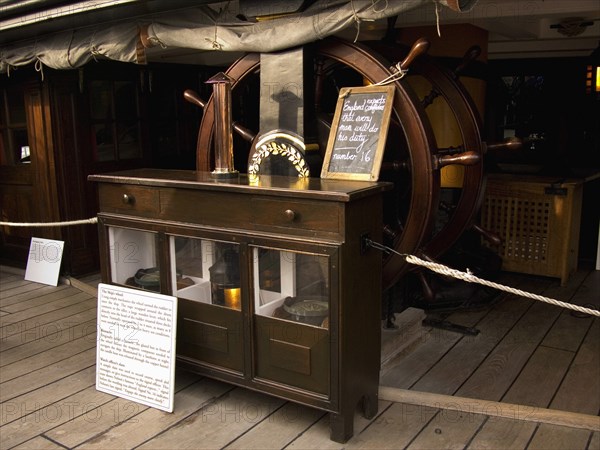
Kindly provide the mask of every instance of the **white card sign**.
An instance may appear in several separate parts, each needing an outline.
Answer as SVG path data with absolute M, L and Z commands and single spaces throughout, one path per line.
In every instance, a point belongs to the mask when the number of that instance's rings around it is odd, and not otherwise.
M 64 245 L 64 241 L 51 240 L 42 238 L 32 237 L 24 279 L 50 285 L 57 286 L 59 277 L 61 264 Z
M 98 284 L 98 332 L 96 368 L 96 389 L 114 395 L 172 413 L 174 394 L 177 298 L 156 293 L 105 284 Z

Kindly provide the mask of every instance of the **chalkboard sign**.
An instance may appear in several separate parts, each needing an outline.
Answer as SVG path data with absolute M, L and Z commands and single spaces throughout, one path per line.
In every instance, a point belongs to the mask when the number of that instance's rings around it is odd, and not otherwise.
M 323 166 L 320 178 L 374 181 L 378 179 L 393 104 L 394 86 L 367 86 L 363 87 L 341 88 L 330 133 Z

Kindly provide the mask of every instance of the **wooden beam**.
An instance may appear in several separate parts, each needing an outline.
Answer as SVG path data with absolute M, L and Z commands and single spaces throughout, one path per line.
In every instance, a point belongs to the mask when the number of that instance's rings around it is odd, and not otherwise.
M 504 418 L 516 420 L 550 424 L 590 430 L 596 432 L 600 432 L 600 417 L 586 414 L 556 410 L 533 406 L 506 403 L 431 393 L 401 389 L 392 387 L 380 386 L 379 391 L 379 399 L 389 401 L 463 412 Z

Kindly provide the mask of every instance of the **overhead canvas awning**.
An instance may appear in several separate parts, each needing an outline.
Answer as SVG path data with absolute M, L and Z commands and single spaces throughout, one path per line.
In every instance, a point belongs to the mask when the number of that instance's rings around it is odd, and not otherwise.
M 0 72 L 9 72 L 11 67 L 17 67 L 32 64 L 39 64 L 56 69 L 72 69 L 82 66 L 94 58 L 104 58 L 126 62 L 143 63 L 144 51 L 140 42 L 138 25 L 134 23 L 114 25 L 106 29 L 82 30 L 76 30 L 50 35 L 41 39 L 18 44 L 0 47 Z
M 368 22 L 395 16 L 434 3 L 440 7 L 446 7 L 458 12 L 469 11 L 478 0 L 405 0 L 401 1 L 373 0 L 317 0 L 309 4 L 301 13 L 270 17 L 266 20 L 250 20 L 242 15 L 237 2 L 203 3 L 198 6 L 146 15 L 132 15 L 117 21 L 48 34 L 37 38 L 0 46 L 0 72 L 9 72 L 11 68 L 31 64 L 41 65 L 56 69 L 70 69 L 80 67 L 96 57 L 141 64 L 145 63 L 145 48 L 158 45 L 167 48 L 182 48 L 203 51 L 246 52 L 273 52 L 319 40 L 349 27 L 356 27 L 358 37 L 361 26 Z

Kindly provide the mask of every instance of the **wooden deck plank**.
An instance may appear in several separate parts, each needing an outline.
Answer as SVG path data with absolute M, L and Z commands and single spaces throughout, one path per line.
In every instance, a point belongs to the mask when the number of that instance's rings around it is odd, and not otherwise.
M 497 346 L 492 351 L 467 381 L 456 391 L 456 395 L 496 401 L 501 399 L 509 388 L 558 316 L 559 310 L 548 305 L 536 302 Z
M 225 447 L 227 449 L 279 449 L 284 448 L 298 436 L 309 428 L 322 417 L 326 414 L 325 412 L 312 408 L 290 402 L 286 402 L 272 414 Z
M 64 447 L 59 445 L 55 443 L 43 436 L 38 436 L 13 448 L 13 450 L 64 450 Z
M 55 300 L 82 292 L 67 285 L 60 285 L 56 287 L 52 286 L 43 286 L 38 289 L 17 295 L 12 297 L 9 305 L 3 306 L 3 310 L 11 313 L 15 313 L 32 308 L 35 308 L 46 303 L 50 303 Z
M 463 337 L 460 334 L 455 332 L 434 328 L 429 328 L 423 327 L 422 332 L 422 336 L 419 338 L 422 342 L 415 350 L 407 355 L 401 355 L 401 358 L 395 358 L 387 364 L 387 370 L 381 375 L 380 382 L 383 385 L 401 388 L 409 388 L 413 385 Z M 470 321 L 462 322 L 461 325 L 468 326 L 475 326 L 480 318 L 486 314 L 480 311 L 479 315 L 471 315 Z
M 514 404 L 546 407 L 556 390 L 573 357 L 573 353 L 562 350 L 539 347 L 538 348 L 506 395 L 503 400 Z M 413 444 L 418 448 L 462 448 L 481 434 L 479 441 L 489 443 L 492 438 L 497 441 L 502 438 L 502 434 L 498 434 L 497 426 L 488 431 L 486 425 L 493 424 L 484 414 L 466 414 L 462 412 L 449 422 L 454 424 L 458 430 L 450 430 L 452 434 L 449 438 L 435 435 L 442 435 L 444 430 L 436 426 L 437 416 L 445 413 L 449 414 L 447 409 L 441 409 L 432 422 L 425 427 Z M 534 431 L 535 427 L 526 427 L 519 425 L 517 434 L 513 433 L 508 440 L 513 441 L 517 438 L 526 442 Z M 525 412 L 515 411 L 515 417 L 525 419 L 519 416 Z M 585 430 L 581 435 L 589 435 L 590 431 Z M 500 444 L 500 448 L 512 448 Z M 473 434 L 469 436 L 469 430 L 473 430 Z M 505 425 L 510 422 L 500 422 Z M 461 423 L 465 419 L 468 423 Z M 480 434 L 481 429 L 486 430 Z
M 577 351 L 593 320 L 591 317 L 584 318 L 578 317 L 571 312 L 564 310 L 555 324 L 543 340 L 541 345 L 575 352 Z
M 546 407 L 550 402 L 570 364 L 575 354 L 564 350 L 544 347 L 538 347 L 501 401 L 516 404 Z M 470 415 L 474 432 L 474 436 L 471 443 L 459 440 L 461 436 L 453 436 L 453 443 L 459 446 L 470 445 L 474 448 L 493 448 L 495 444 L 501 448 L 510 448 L 518 442 L 514 448 L 525 448 L 536 429 L 535 426 L 513 423 L 510 419 L 492 420 L 481 415 Z M 421 445 L 437 448 L 438 443 L 435 436 L 433 442 L 425 441 L 415 441 Z M 514 411 L 516 419 L 526 412 L 523 411 Z M 432 436 L 431 431 L 424 430 L 428 437 Z M 445 441 L 438 436 L 440 440 L 439 445 L 444 445 Z M 507 433 L 508 426 L 515 428 Z M 502 439 L 506 439 L 507 443 L 502 443 Z M 589 431 L 584 431 L 589 435 Z
M 596 318 L 575 357 L 551 404 L 552 408 L 568 411 L 597 415 L 600 410 L 600 319 Z
M 28 422 L 27 416 L 30 415 L 35 418 L 41 414 L 40 411 L 52 404 L 56 404 L 88 388 L 95 386 L 95 366 L 91 366 L 78 372 L 32 391 L 26 393 L 0 404 L 0 408 L 2 412 L 0 416 L 0 426 L 6 425 L 12 422 Z
M 130 412 L 148 409 L 146 406 L 116 398 L 112 395 L 96 390 L 95 385 L 95 365 L 75 376 L 68 377 L 8 402 L 2 404 L 3 420 L 8 420 L 7 424 L 0 428 L 0 448 L 8 448 L 44 433 L 51 434 L 51 430 L 62 430 L 61 425 L 76 423 L 79 429 L 78 436 L 85 432 L 90 432 L 91 428 L 99 423 L 115 425 L 115 418 L 124 421 L 130 418 Z M 185 372 L 177 373 L 177 379 L 184 382 L 195 382 L 200 376 Z M 5 405 L 13 406 L 10 411 L 5 411 Z M 69 431 L 72 426 L 65 425 Z M 102 430 L 107 430 L 105 425 Z
M 25 271 L 23 268 L 14 267 L 9 265 L 0 264 L 0 275 L 12 275 L 19 276 L 22 278 Z M 0 276 L 0 282 L 2 278 Z
M 506 430 L 498 431 L 498 421 L 489 422 L 488 416 L 480 414 L 471 414 L 460 411 L 451 411 L 443 408 L 428 425 L 420 432 L 418 436 L 407 448 L 437 448 L 441 449 L 452 448 L 463 448 L 475 439 L 482 444 L 488 445 L 492 448 L 522 448 L 520 447 L 506 447 L 501 441 Z M 537 386 L 527 404 L 548 403 L 554 393 L 573 356 L 572 352 L 567 352 L 554 349 L 546 349 L 546 352 L 560 353 L 561 358 L 557 358 L 551 370 L 562 368 L 562 371 L 558 370 L 554 379 Z M 522 380 L 524 385 L 532 381 L 533 376 L 540 368 L 540 361 L 546 362 L 541 351 L 537 357 L 533 357 L 523 371 L 518 380 Z M 520 440 L 524 449 L 536 426 L 523 427 L 518 425 L 519 433 L 507 436 L 508 443 Z M 511 401 L 511 395 L 515 397 L 522 395 L 520 388 L 522 384 L 516 383 L 504 400 Z M 514 425 L 509 422 L 503 421 L 502 425 Z M 490 429 L 484 426 L 490 422 Z M 479 432 L 483 427 L 484 433 Z M 466 404 L 465 410 L 469 409 Z M 482 435 L 477 439 L 478 434 Z
M 508 296 L 477 324 L 477 329 L 481 332 L 475 336 L 462 336 L 458 342 L 415 384 L 410 388 L 415 390 L 447 394 L 453 394 L 467 380 L 480 364 L 531 306 L 531 302 L 524 301 L 513 296 Z
M 9 365 L 34 356 L 61 346 L 77 339 L 86 339 L 94 342 L 95 345 L 97 327 L 95 311 L 90 311 L 91 320 L 81 323 L 77 323 L 67 328 L 57 327 L 48 327 L 39 330 L 39 337 L 19 345 L 4 349 L 5 342 L 3 342 L 3 348 L 0 354 L 0 370 Z
M 23 276 L 7 272 L 3 270 L 5 268 L 1 267 L 0 268 L 0 280 L 3 286 L 4 285 L 10 283 L 10 282 L 23 279 Z
M 460 333 L 435 329 L 424 329 L 423 344 L 410 354 L 404 357 L 391 361 L 386 372 L 382 374 L 381 381 L 382 385 L 408 389 L 415 385 L 433 367 L 459 342 L 466 337 Z M 512 301 L 515 297 L 501 294 L 503 298 L 490 308 L 472 311 L 458 311 L 448 316 L 447 320 L 458 325 L 469 327 L 478 327 L 488 314 L 494 314 L 493 310 L 502 309 L 504 301 Z M 512 274 L 502 274 L 498 281 L 503 284 L 538 293 L 547 288 L 553 282 L 548 279 L 536 277 L 535 278 Z M 531 301 L 521 299 L 527 306 Z
M 550 347 L 561 348 L 566 350 L 577 351 L 593 319 L 592 317 L 583 317 L 577 312 L 567 309 L 563 309 L 561 315 L 556 323 L 545 338 L 541 345 Z M 581 283 L 577 287 L 576 291 L 572 297 L 567 302 L 577 305 L 589 307 L 596 307 L 600 306 L 600 271 L 578 271 L 569 282 L 568 287 L 572 286 L 574 281 L 581 279 Z M 581 278 L 582 273 L 586 277 Z
M 268 417 L 282 405 L 284 401 L 256 392 L 245 389 L 237 388 L 228 392 L 189 416 L 175 425 L 170 427 L 150 441 L 137 448 L 142 449 L 210 448 L 223 448 L 238 436 Z
M 80 425 L 67 427 L 75 431 L 74 435 L 66 434 L 59 438 L 61 443 L 77 442 L 81 441 L 83 449 L 129 449 L 145 443 L 160 435 L 164 430 L 176 425 L 211 402 L 217 397 L 232 389 L 232 386 L 212 380 L 205 379 L 175 394 L 176 409 L 171 414 L 151 408 L 140 409 L 138 414 L 125 421 L 113 424 L 113 427 L 105 428 L 89 438 L 89 433 L 83 431 Z M 99 427 L 94 427 L 95 431 Z
M 544 407 L 548 406 L 573 358 L 573 353 L 568 351 L 540 346 L 534 353 L 521 373 L 501 401 L 523 405 L 540 406 Z M 497 448 L 498 442 L 506 440 L 499 448 L 526 448 L 537 427 L 522 421 L 515 422 L 508 419 L 490 419 L 485 422 L 472 441 L 470 448 Z M 576 436 L 589 435 L 590 431 L 580 430 L 554 425 L 543 424 L 544 429 L 546 427 L 572 430 L 573 436 L 577 440 Z M 514 411 L 516 419 L 527 412 L 523 411 Z
M 4 294 L 4 292 L 15 287 L 25 284 L 23 278 L 24 277 L 19 277 L 15 275 L 9 274 L 5 275 L 4 273 L 0 273 L 1 286 L 0 287 L 0 302 L 8 296 Z
M 289 449 L 322 449 L 324 450 L 345 449 L 349 443 L 364 431 L 377 417 L 370 419 L 366 419 L 360 413 L 356 412 L 354 416 L 353 429 L 354 433 L 352 438 L 345 444 L 338 443 L 330 440 L 330 425 L 329 414 L 325 414 L 315 423 L 286 447 Z M 378 410 L 380 413 L 384 411 L 389 407 L 391 402 L 379 401 L 378 406 Z
M 516 404 L 547 407 L 550 402 L 570 364 L 574 356 L 573 352 L 557 349 L 538 346 L 508 391 L 501 401 Z M 517 425 L 506 420 L 498 422 L 486 420 L 485 416 L 477 415 L 472 415 L 473 425 L 477 425 L 476 432 L 472 440 L 483 445 L 498 444 L 507 430 L 499 430 L 499 426 L 516 426 L 511 433 L 506 434 L 507 444 L 514 444 L 517 439 L 525 446 L 536 428 L 531 426 Z M 432 444 L 428 441 L 419 443 L 419 445 L 429 445 L 433 447 L 437 445 L 435 439 Z M 469 444 L 460 440 L 455 443 L 460 447 L 461 444 Z M 506 448 L 501 442 L 500 448 Z M 446 441 L 441 440 L 442 444 Z
M 499 417 L 488 417 L 483 426 L 477 432 L 467 447 L 470 450 L 487 450 L 510 449 L 526 449 L 527 445 L 536 429 L 537 423 Z
M 574 303 L 581 305 L 592 305 L 597 307 L 600 306 L 600 270 L 589 270 L 587 276 L 579 288 L 574 298 Z
M 432 419 L 438 411 L 438 409 L 425 406 L 419 406 L 402 403 L 391 403 L 366 429 L 352 438 L 345 447 L 349 449 L 390 449 L 405 448 Z
M 41 326 L 55 323 L 58 320 L 95 307 L 97 302 L 95 298 L 89 296 L 88 294 L 77 292 L 76 295 L 71 296 L 64 299 L 64 305 L 55 310 L 50 307 L 50 311 L 43 311 L 40 315 L 27 311 L 9 315 L 4 319 L 8 322 L 10 317 L 17 317 L 18 320 L 9 322 L 0 327 L 0 336 L 5 339 L 24 330 L 30 330 Z
M 21 279 L 12 280 L 5 283 L 3 282 L 0 288 L 0 293 L 2 298 L 9 297 L 16 294 L 20 292 L 24 292 L 31 289 L 35 289 L 38 287 L 37 284 L 31 281 L 20 278 Z
M 502 401 L 521 405 L 548 407 L 564 376 L 574 356 L 574 352 L 540 346 L 536 349 L 527 363 L 506 394 L 503 396 Z
M 58 333 L 66 333 L 75 326 L 89 321 L 96 318 L 97 308 L 95 304 L 95 299 L 89 299 L 85 305 L 80 303 L 71 309 L 64 308 L 59 311 L 51 313 L 37 321 L 35 319 L 8 325 L 0 330 L 0 340 L 3 350 L 8 349 L 40 339 L 50 339 Z
M 92 386 L 76 393 L 25 416 L 21 419 L 13 421 L 6 425 L 0 428 L 0 448 L 7 449 L 25 442 L 54 428 L 61 424 L 81 415 L 85 415 L 92 424 L 98 417 L 88 411 L 95 409 L 100 404 L 106 403 L 115 397 L 108 394 L 98 391 Z
M 5 307 L 14 303 L 13 297 L 20 295 L 36 291 L 46 285 L 38 283 L 33 282 L 26 280 L 22 280 L 14 282 L 7 284 L 12 287 L 3 286 L 3 288 L 0 292 L 0 306 L 4 308 Z
M 33 311 L 26 311 L 10 315 L 2 319 L 8 322 L 9 318 L 17 316 L 18 320 L 9 322 L 0 327 L 0 331 L 3 337 L 8 337 L 14 332 L 18 332 L 19 328 L 31 329 L 37 326 L 55 322 L 57 319 L 69 316 L 81 311 L 97 307 L 97 299 L 92 297 L 85 293 L 76 290 L 75 295 L 64 298 L 64 306 L 37 314 L 34 307 Z
M 440 410 L 428 424 L 406 448 L 407 450 L 426 449 L 438 449 L 442 450 L 459 449 L 463 449 L 471 439 L 478 429 L 486 417 L 478 414 L 471 414 L 458 411 Z
M 55 312 L 67 307 L 70 307 L 82 302 L 91 300 L 95 301 L 96 299 L 87 294 L 76 289 L 72 289 L 64 293 L 65 295 L 51 301 L 45 302 L 35 307 L 30 308 L 13 313 L 0 319 L 0 327 L 4 327 L 13 324 L 37 318 L 45 314 Z
M 60 346 L 56 346 L 46 351 L 4 366 L 0 371 L 0 384 L 13 379 L 18 378 L 29 372 L 40 370 L 51 365 L 60 363 L 71 355 L 77 354 L 87 350 L 96 348 L 96 332 L 84 338 L 73 339 Z
M 57 298 L 62 295 L 60 292 L 66 290 L 71 289 L 71 287 L 65 284 L 60 284 L 57 286 L 53 286 L 38 284 L 38 289 L 32 290 L 8 297 L 3 300 L 4 305 L 2 307 L 3 311 L 5 309 L 10 312 L 15 312 L 31 306 L 27 303 L 33 300 L 33 302 L 44 302 L 48 298 L 45 296 L 50 296 L 50 298 Z
M 45 432 L 46 436 L 68 448 L 73 448 L 84 443 L 86 448 L 133 448 L 160 433 L 166 428 L 180 421 L 197 410 L 204 404 L 225 391 L 233 388 L 229 385 L 205 379 L 198 381 L 201 377 L 195 374 L 179 371 L 176 376 L 175 401 L 177 406 L 172 414 L 135 402 L 110 395 L 110 401 L 89 407 L 86 412 Z
M 96 349 L 92 348 L 71 356 L 54 365 L 43 368 L 34 372 L 30 372 L 18 378 L 0 384 L 0 401 L 2 402 L 13 399 L 25 393 L 29 392 L 80 371 L 95 364 L 96 354 Z
M 600 449 L 600 432 L 594 432 L 590 441 L 588 445 L 587 450 L 596 450 Z
M 286 449 L 303 450 L 311 449 L 334 450 L 340 450 L 345 448 L 346 444 L 341 444 L 330 440 L 330 426 L 329 415 L 325 414 L 315 423 L 286 447 Z M 355 436 L 357 432 L 355 422 Z
M 592 432 L 587 430 L 580 430 L 556 425 L 540 424 L 535 433 L 527 448 L 529 450 L 562 450 L 566 449 L 573 450 L 585 450 L 591 437 Z

